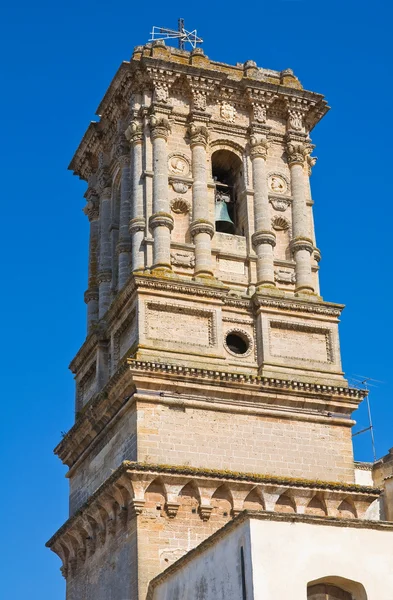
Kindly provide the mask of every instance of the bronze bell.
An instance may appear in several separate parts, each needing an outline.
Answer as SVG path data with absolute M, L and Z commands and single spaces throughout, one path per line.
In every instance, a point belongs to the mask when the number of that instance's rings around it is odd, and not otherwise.
M 228 210 L 226 196 L 218 194 L 216 195 L 215 210 L 215 219 L 216 231 L 231 234 L 235 234 L 235 226 L 229 215 Z

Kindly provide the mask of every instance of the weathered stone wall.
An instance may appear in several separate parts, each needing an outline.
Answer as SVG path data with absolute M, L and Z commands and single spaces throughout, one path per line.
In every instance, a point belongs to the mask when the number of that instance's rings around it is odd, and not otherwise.
M 109 600 L 138 600 L 138 569 L 137 522 L 135 518 L 127 524 L 127 528 L 119 528 L 111 535 L 107 535 L 97 547 L 94 552 L 86 557 L 83 569 L 77 570 L 75 574 L 70 574 L 68 579 L 66 600 Z
M 162 464 L 184 465 L 265 474 L 275 474 L 284 476 L 346 482 L 353 482 L 354 476 L 351 428 L 345 427 L 300 421 L 294 416 L 290 419 L 284 419 L 209 410 L 173 408 L 158 404 L 144 404 L 138 402 L 138 461 Z
M 115 424 L 106 430 L 102 436 L 95 443 L 81 463 L 70 472 L 70 488 L 69 509 L 70 515 L 74 514 L 78 509 L 112 473 L 124 460 L 137 461 L 137 447 L 136 422 L 137 418 L 135 406 L 126 412 Z

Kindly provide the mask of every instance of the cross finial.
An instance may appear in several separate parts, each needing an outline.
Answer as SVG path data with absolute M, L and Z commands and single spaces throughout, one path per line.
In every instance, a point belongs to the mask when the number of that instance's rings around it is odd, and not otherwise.
M 178 43 L 179 49 L 183 50 L 185 46 L 185 43 L 189 43 L 194 50 L 197 46 L 197 44 L 203 43 L 203 40 L 197 36 L 197 29 L 190 31 L 186 30 L 184 26 L 184 19 L 179 17 L 178 22 L 178 30 L 173 30 L 165 28 L 154 26 L 149 41 L 165 40 L 178 39 Z

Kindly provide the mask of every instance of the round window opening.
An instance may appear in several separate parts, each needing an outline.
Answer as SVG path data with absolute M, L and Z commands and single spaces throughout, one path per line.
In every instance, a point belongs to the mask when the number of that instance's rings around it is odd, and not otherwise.
M 226 337 L 226 345 L 230 351 L 236 354 L 242 355 L 248 352 L 249 346 L 249 341 L 244 337 L 236 333 L 229 333 Z

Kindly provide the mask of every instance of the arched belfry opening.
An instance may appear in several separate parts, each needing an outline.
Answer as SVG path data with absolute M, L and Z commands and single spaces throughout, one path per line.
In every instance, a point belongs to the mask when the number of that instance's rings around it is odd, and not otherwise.
M 243 220 L 241 216 L 241 202 L 240 204 L 243 177 L 242 166 L 242 161 L 235 153 L 225 149 L 219 149 L 212 154 L 211 162 L 212 164 L 212 176 L 215 183 L 215 227 L 217 232 L 239 235 L 244 235 L 244 227 Z

